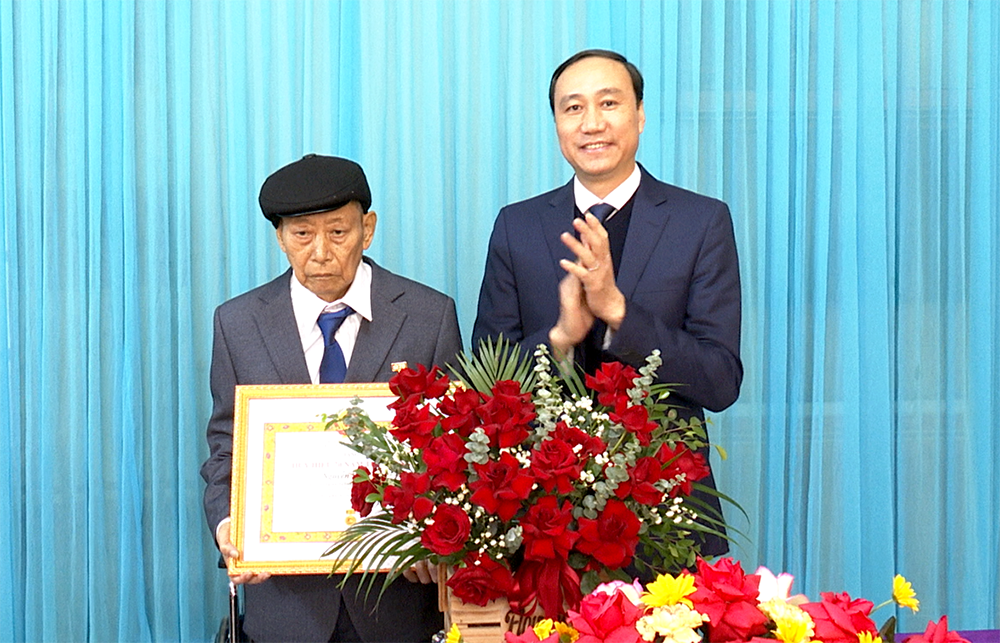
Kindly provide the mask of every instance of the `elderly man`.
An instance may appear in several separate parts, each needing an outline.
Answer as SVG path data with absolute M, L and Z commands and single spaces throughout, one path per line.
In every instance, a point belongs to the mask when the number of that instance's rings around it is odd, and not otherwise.
M 264 215 L 275 227 L 278 245 L 288 258 L 290 269 L 274 280 L 222 304 L 215 312 L 211 383 L 213 410 L 207 433 L 210 455 L 200 471 L 207 484 L 204 503 L 207 518 L 223 556 L 238 557 L 229 535 L 229 514 L 234 396 L 235 385 L 386 381 L 393 375 L 392 364 L 445 366 L 462 348 L 454 300 L 441 293 L 387 271 L 362 255 L 372 242 L 377 220 L 363 168 L 348 159 L 309 155 L 274 172 L 262 185 L 259 202 Z M 322 576 L 274 576 L 246 574 L 233 577 L 236 582 L 246 583 L 244 632 L 255 641 L 426 641 L 443 626 L 437 607 L 437 591 L 428 568 L 420 566 L 388 588 L 377 611 L 356 594 L 354 581 L 342 592 L 335 587 L 341 579 Z
M 678 385 L 675 403 L 681 402 L 685 415 L 703 417 L 703 408 L 718 411 L 730 406 L 738 396 L 743 373 L 739 355 L 741 302 L 738 264 L 730 212 L 723 202 L 658 181 L 635 162 L 641 134 L 644 128 L 643 79 L 638 69 L 619 54 L 604 50 L 584 50 L 569 58 L 554 71 L 548 92 L 561 152 L 576 174 L 571 181 L 555 190 L 501 209 L 491 236 L 473 336 L 474 348 L 482 338 L 503 336 L 530 352 L 540 343 L 550 345 L 556 355 L 575 360 L 590 373 L 604 361 L 618 361 L 639 367 L 654 348 L 662 352 L 658 381 Z M 709 535 L 701 547 L 704 555 L 724 553 L 729 547 L 723 539 Z M 706 498 L 718 509 L 716 498 Z

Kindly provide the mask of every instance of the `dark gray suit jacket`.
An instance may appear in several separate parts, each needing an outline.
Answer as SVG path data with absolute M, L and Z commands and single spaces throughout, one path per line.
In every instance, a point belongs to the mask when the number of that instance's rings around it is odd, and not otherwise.
M 731 405 L 737 398 L 744 373 L 740 359 L 741 296 L 738 261 L 731 218 L 726 203 L 658 181 L 643 169 L 634 202 L 616 282 L 626 299 L 626 316 L 601 361 L 615 360 L 640 367 L 653 349 L 660 349 L 663 362 L 656 380 L 677 385 L 673 403 L 682 403 L 688 416 L 704 417 L 703 407 L 717 412 Z M 473 349 L 486 337 L 503 336 L 518 343 L 530 354 L 539 343 L 548 344 L 548 333 L 559 317 L 558 283 L 566 273 L 559 265 L 560 258 L 575 259 L 558 237 L 572 228 L 575 206 L 572 181 L 552 191 L 502 208 L 497 218 L 490 241 L 473 334 Z M 728 549 L 724 541 L 710 536 L 702 547 L 705 554 L 720 554 Z
M 215 312 L 211 383 L 214 409 L 206 431 L 211 454 L 200 470 L 207 485 L 203 503 L 211 531 L 229 514 L 234 400 L 234 386 L 252 384 L 310 384 L 310 380 L 291 304 L 290 270 L 276 279 L 222 304 Z M 347 382 L 385 382 L 392 377 L 391 363 L 406 361 L 410 367 L 452 364 L 462 347 L 454 300 L 420 283 L 392 274 L 366 258 L 372 269 L 372 322 L 363 319 L 346 376 Z M 275 576 L 263 584 L 245 587 L 245 632 L 256 641 L 327 641 L 337 624 L 341 592 L 334 587 L 339 580 L 321 576 Z M 367 641 L 426 641 L 442 627 L 435 585 L 422 586 L 400 579 L 387 589 L 376 614 L 373 601 L 367 605 L 357 598 L 353 586 L 347 587 L 343 596 L 356 630 Z

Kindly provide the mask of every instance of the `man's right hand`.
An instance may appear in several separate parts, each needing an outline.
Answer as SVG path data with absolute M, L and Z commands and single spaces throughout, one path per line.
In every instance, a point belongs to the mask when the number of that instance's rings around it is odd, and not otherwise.
M 574 274 L 566 274 L 559 284 L 560 312 L 556 325 L 549 331 L 549 339 L 557 359 L 563 359 L 569 350 L 584 340 L 594 323 L 595 318 L 587 305 L 582 284 Z
M 234 547 L 231 541 L 230 532 L 231 521 L 227 519 L 220 523 L 217 529 L 217 543 L 220 551 L 226 559 L 239 559 L 240 555 L 239 550 Z M 231 572 L 228 574 L 231 581 L 236 584 L 258 584 L 270 579 L 270 574 L 266 573 L 256 573 L 252 572 L 234 573 Z

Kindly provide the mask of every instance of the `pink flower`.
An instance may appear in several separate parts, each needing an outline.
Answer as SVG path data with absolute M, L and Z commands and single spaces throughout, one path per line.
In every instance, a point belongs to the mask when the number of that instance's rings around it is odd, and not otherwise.
M 958 634 L 957 632 L 949 631 L 948 626 L 947 616 L 942 616 L 939 623 L 929 622 L 925 632 L 921 635 L 916 635 L 908 638 L 902 643 L 969 643 L 969 641 Z
M 822 601 L 818 603 L 806 603 L 800 607 L 813 618 L 815 629 L 815 637 L 826 643 L 856 643 L 858 633 L 867 632 L 873 635 L 877 634 L 877 629 L 874 623 L 868 616 L 874 606 L 871 602 L 863 599 L 851 599 L 847 593 L 821 593 Z
M 632 596 L 637 592 L 632 585 L 607 583 L 582 599 L 578 611 L 569 610 L 569 622 L 581 635 L 576 643 L 638 643 L 642 638 L 635 625 L 645 612 L 645 605 L 634 602 Z
M 698 572 L 695 576 L 696 591 L 689 596 L 695 610 L 709 617 L 709 640 L 713 643 L 732 641 L 745 641 L 766 631 L 767 618 L 757 607 L 759 577 L 745 574 L 739 562 L 727 557 L 710 564 L 699 557 L 697 561 Z

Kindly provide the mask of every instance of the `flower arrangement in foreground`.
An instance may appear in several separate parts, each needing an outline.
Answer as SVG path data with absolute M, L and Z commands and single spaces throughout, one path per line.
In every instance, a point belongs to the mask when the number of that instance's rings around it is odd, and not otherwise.
M 892 599 L 876 607 L 869 600 L 852 598 L 846 593 L 822 593 L 820 602 L 810 602 L 804 595 L 789 596 L 793 578 L 787 574 L 775 575 L 762 566 L 755 574 L 745 574 L 739 562 L 725 557 L 712 564 L 698 558 L 696 573 L 682 572 L 676 576 L 662 575 L 644 587 L 638 582 L 613 581 L 599 586 L 582 600 L 578 609 L 569 611 L 566 622 L 543 620 L 521 635 L 506 633 L 506 643 L 635 643 L 653 641 L 664 643 L 735 642 L 768 643 L 894 643 L 895 617 L 890 618 L 879 631 L 870 617 L 872 612 L 893 602 L 917 612 L 919 604 L 909 583 L 901 575 L 894 578 Z M 930 623 L 924 634 L 912 636 L 900 643 L 960 643 L 966 640 L 948 629 L 946 616 L 937 623 Z M 454 628 L 447 636 L 448 643 L 461 643 L 461 634 Z
M 652 383 L 661 358 L 655 352 L 640 369 L 609 362 L 582 381 L 575 371 L 556 373 L 545 347 L 538 347 L 533 360 L 520 358 L 516 346 L 484 344 L 477 357 L 460 359 L 464 382 L 453 382 L 438 370 L 405 369 L 390 380 L 395 416 L 387 431 L 354 406 L 338 419 L 352 448 L 366 456 L 373 465 L 356 470 L 351 503 L 361 516 L 326 553 L 348 572 L 358 571 L 362 560 L 390 567 L 386 585 L 419 559 L 443 564 L 454 570 L 447 582 L 456 597 L 469 604 L 486 605 L 489 600 L 507 597 L 513 611 L 530 614 L 539 606 L 548 617 L 558 617 L 579 606 L 581 598 L 604 578 L 629 578 L 622 568 L 631 565 L 648 576 L 692 566 L 699 551 L 694 532 L 724 533 L 724 525 L 704 501 L 690 496 L 695 488 L 729 499 L 697 483 L 710 472 L 701 450 L 707 443 L 701 420 L 682 418 L 667 402 L 669 387 Z M 372 583 L 375 575 L 362 571 Z

